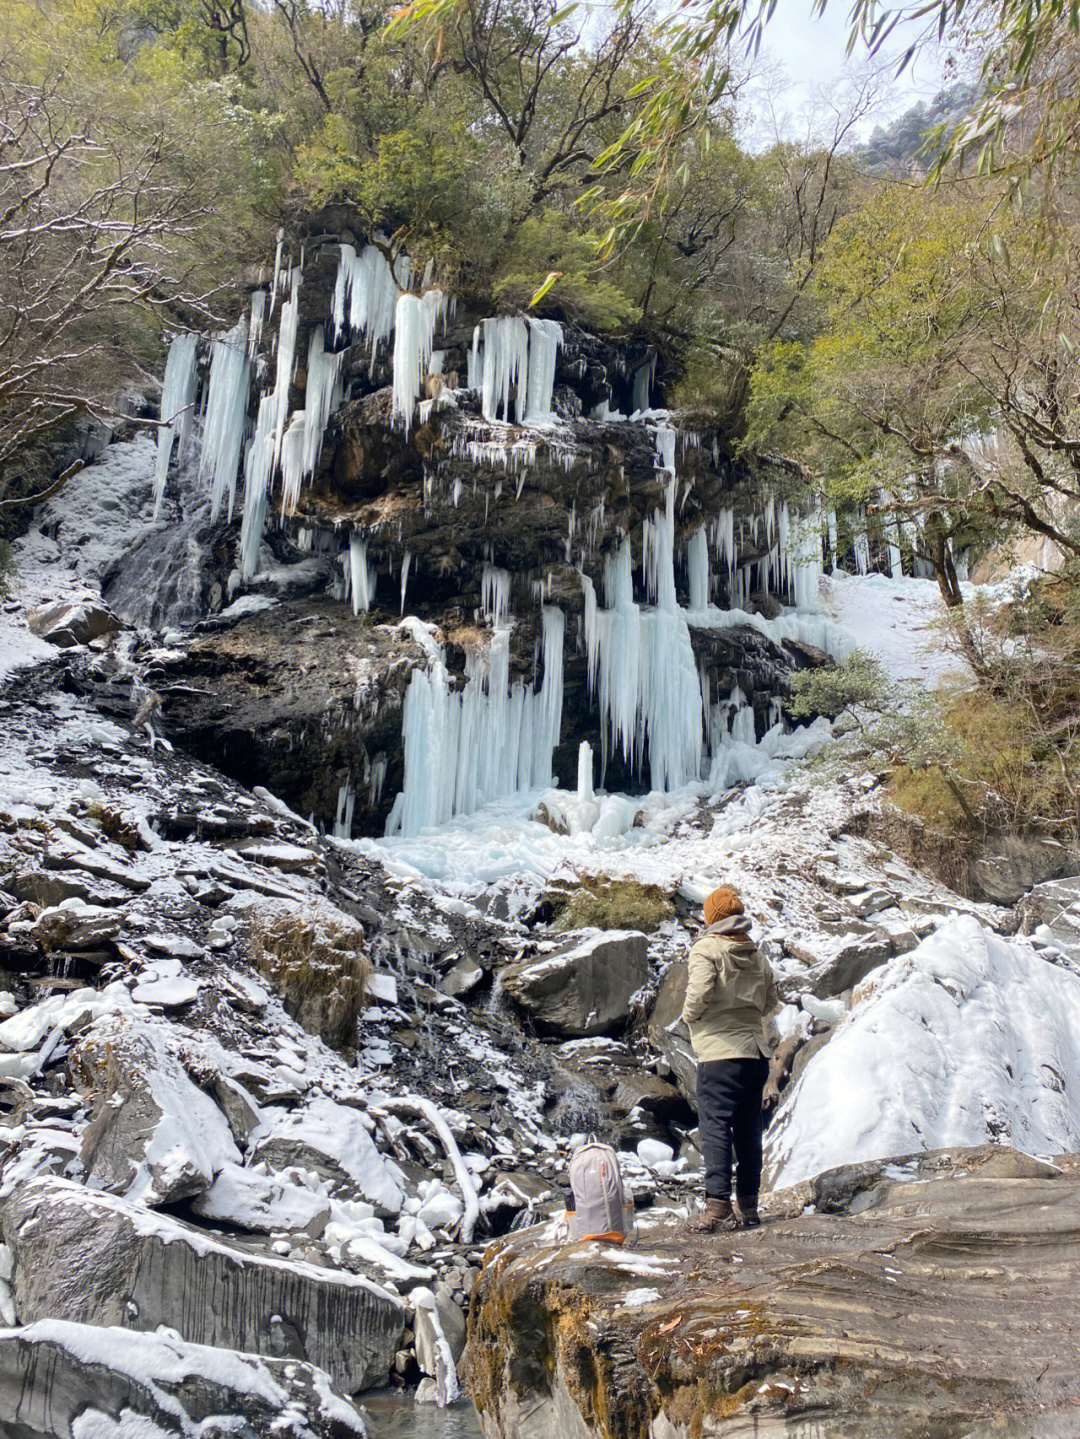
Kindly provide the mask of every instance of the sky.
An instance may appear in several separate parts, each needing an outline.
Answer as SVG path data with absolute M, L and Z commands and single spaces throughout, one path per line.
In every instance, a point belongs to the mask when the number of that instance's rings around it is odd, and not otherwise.
M 850 27 L 846 0 L 830 0 L 824 15 L 814 19 L 812 0 L 780 0 L 767 27 L 750 104 L 756 112 L 766 108 L 765 90 L 776 92 L 778 69 L 782 88 L 772 95 L 772 106 L 796 128 L 810 107 L 839 103 L 844 91 L 853 87 L 871 63 L 877 75 L 875 104 L 859 126 L 859 138 L 867 138 L 876 124 L 887 122 L 921 100 L 929 100 L 942 88 L 945 51 L 932 45 L 918 54 L 903 75 L 895 76 L 897 58 L 922 29 L 913 25 L 899 26 L 890 42 L 888 57 L 869 62 L 865 50 L 858 46 L 850 59 L 844 54 Z

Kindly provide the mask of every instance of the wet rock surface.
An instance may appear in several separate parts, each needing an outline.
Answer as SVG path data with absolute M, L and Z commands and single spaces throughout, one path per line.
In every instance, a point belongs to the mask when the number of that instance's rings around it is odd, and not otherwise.
M 550 1231 L 529 1231 L 503 1241 L 490 1253 L 474 1299 L 464 1371 L 489 1439 L 518 1439 L 543 1432 L 562 1437 L 780 1433 L 797 1420 L 854 1434 L 927 1435 L 1066 1433 L 1076 1401 L 1080 1342 L 1074 1333 L 1071 1294 L 1080 1270 L 1080 1248 L 1073 1216 L 1080 1192 L 1075 1159 L 1058 1168 L 1006 1151 L 975 1150 L 879 1167 L 876 1185 L 865 1188 L 843 1176 L 825 1177 L 818 1191 L 830 1212 L 807 1212 L 808 1194 L 776 1195 L 761 1230 L 720 1237 L 690 1237 L 679 1216 L 657 1213 L 640 1223 L 638 1237 L 623 1249 L 597 1243 L 553 1245 Z

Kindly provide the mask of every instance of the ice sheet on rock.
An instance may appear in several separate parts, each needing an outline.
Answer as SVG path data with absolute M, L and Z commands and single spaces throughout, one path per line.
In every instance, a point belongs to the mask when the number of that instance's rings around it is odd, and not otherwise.
M 269 1140 L 292 1141 L 324 1154 L 345 1172 L 365 1199 L 392 1212 L 399 1212 L 405 1196 L 394 1165 L 379 1153 L 358 1111 L 323 1097 L 317 1097 L 300 1108 L 289 1110 L 267 1108 L 262 1111 L 262 1123 L 249 1139 L 252 1149 Z
M 850 643 L 877 657 L 888 675 L 895 679 L 937 683 L 947 674 L 964 673 L 964 663 L 944 646 L 937 626 L 944 612 L 939 589 L 932 580 L 907 578 L 893 579 L 878 575 L 853 576 L 837 573 L 823 579 L 821 587 L 823 603 L 836 624 L 850 637 Z M 966 597 L 970 597 L 975 587 L 962 585 Z
M 892 960 L 854 990 L 854 1005 L 825 1046 L 811 1058 L 767 1133 L 766 1142 L 774 1187 L 792 1184 L 835 1166 L 929 1149 L 1000 1142 L 1039 1156 L 1076 1151 L 1080 1143 L 1080 977 L 1045 961 L 1027 943 L 1002 939 L 969 915 L 949 921 L 909 954 Z

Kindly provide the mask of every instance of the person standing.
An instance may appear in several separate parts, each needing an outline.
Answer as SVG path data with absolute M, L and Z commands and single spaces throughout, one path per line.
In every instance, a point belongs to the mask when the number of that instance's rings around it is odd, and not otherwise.
M 705 1167 L 705 1209 L 691 1227 L 705 1233 L 759 1225 L 758 1198 L 762 1166 L 763 1098 L 769 1071 L 769 1047 L 765 1034 L 765 1017 L 779 1002 L 772 970 L 750 937 L 751 925 L 738 892 L 726 885 L 711 892 L 704 904 L 705 929 L 690 949 L 687 983 L 682 1018 L 686 1022 L 697 1061 L 697 1087 L 700 1141 Z M 734 1150 L 736 1214 L 732 1204 L 732 1159 Z M 776 1102 L 771 1087 L 768 1101 Z

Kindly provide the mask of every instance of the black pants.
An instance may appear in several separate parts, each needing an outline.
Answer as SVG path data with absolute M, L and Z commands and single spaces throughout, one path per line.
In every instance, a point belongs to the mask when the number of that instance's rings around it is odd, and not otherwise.
M 707 1197 L 730 1199 L 732 1191 L 732 1150 L 734 1146 L 736 1172 L 735 1194 L 742 1199 L 757 1199 L 762 1167 L 762 1096 L 770 1064 L 765 1057 L 729 1059 L 699 1063 L 697 1069 L 699 1132 L 705 1168 L 705 1192 Z

